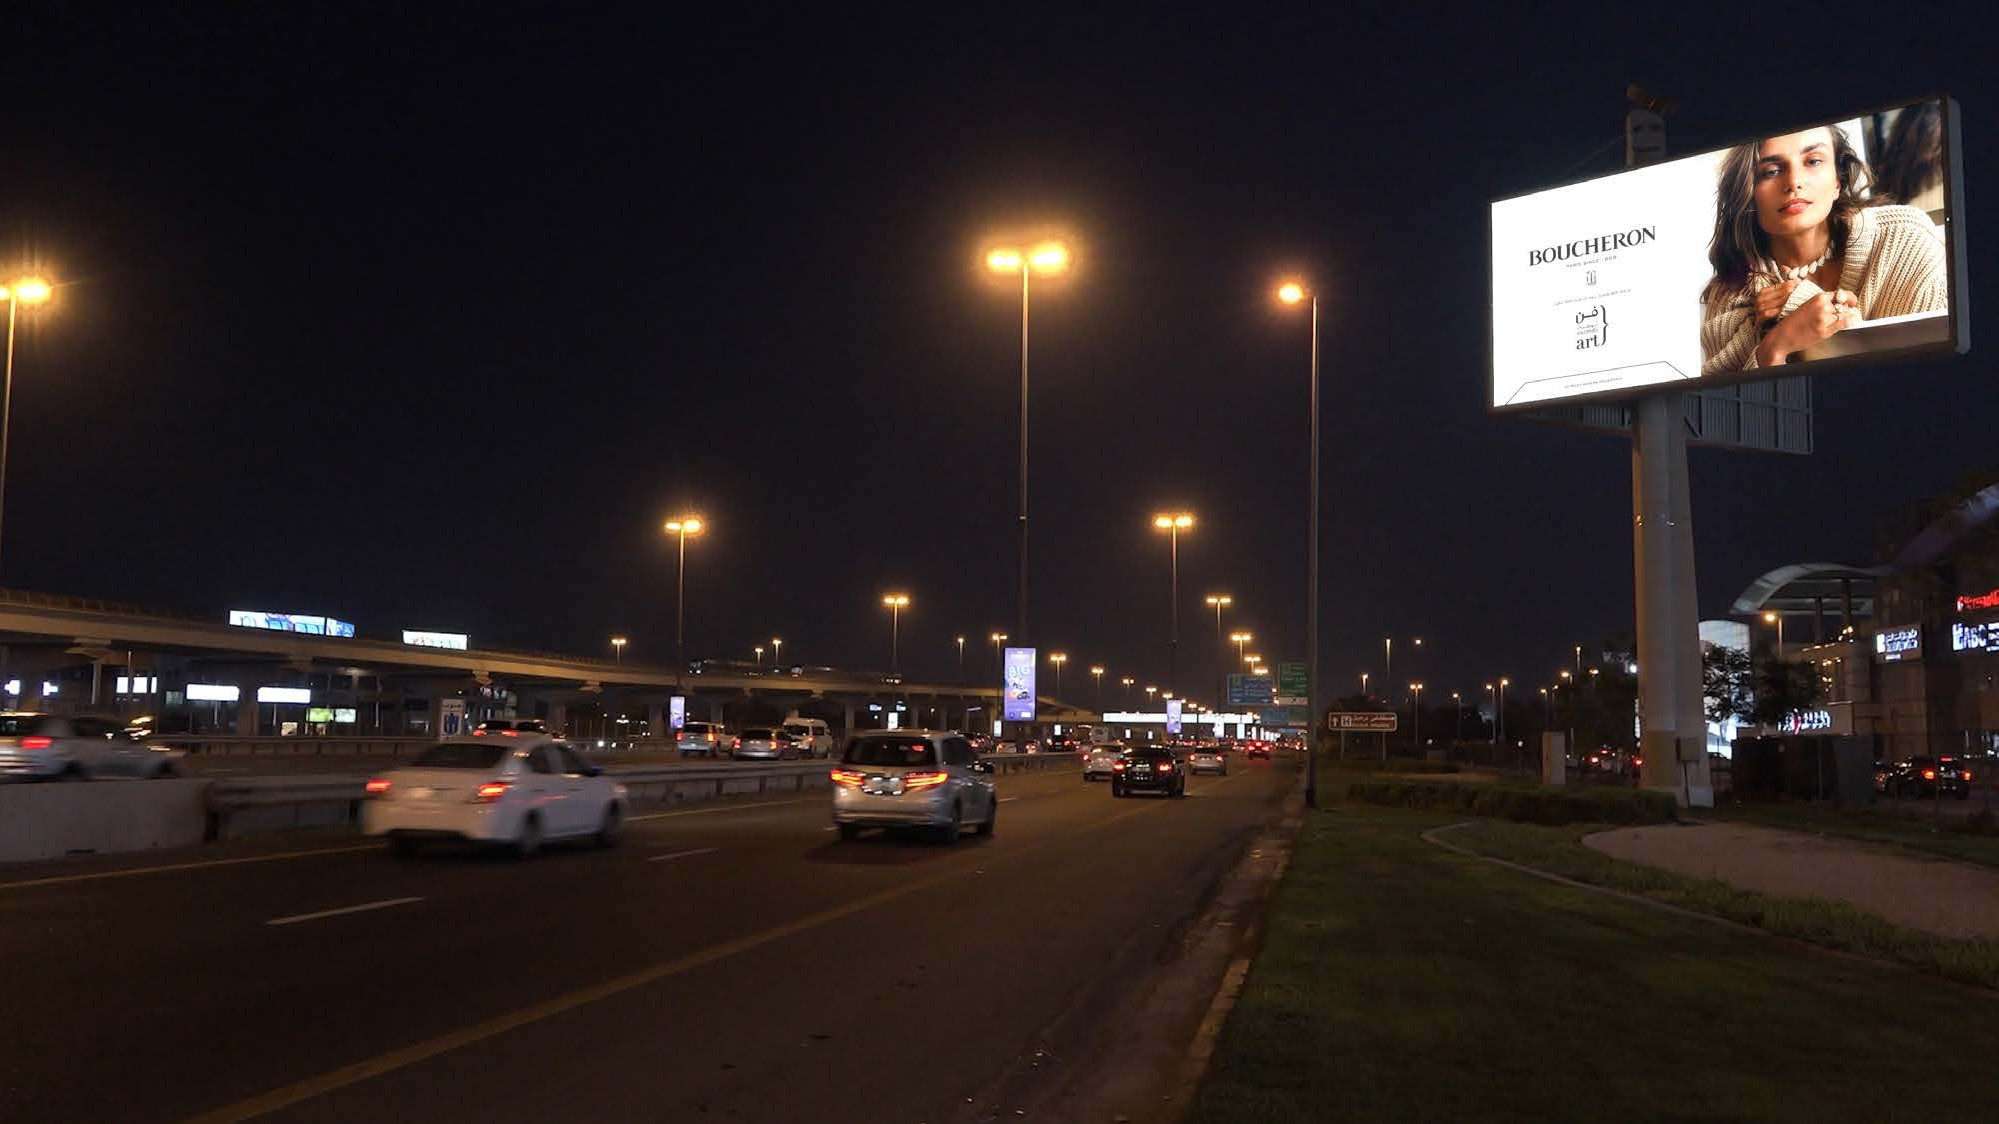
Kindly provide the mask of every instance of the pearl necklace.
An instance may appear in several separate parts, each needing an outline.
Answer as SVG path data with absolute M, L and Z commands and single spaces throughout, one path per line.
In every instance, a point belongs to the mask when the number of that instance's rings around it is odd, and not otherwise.
M 1809 278 L 1818 272 L 1829 260 L 1832 247 L 1831 240 L 1828 239 L 1826 248 L 1816 260 L 1803 266 L 1795 267 L 1783 267 L 1771 260 L 1766 263 L 1769 271 L 1781 280 L 1794 280 L 1801 281 Z

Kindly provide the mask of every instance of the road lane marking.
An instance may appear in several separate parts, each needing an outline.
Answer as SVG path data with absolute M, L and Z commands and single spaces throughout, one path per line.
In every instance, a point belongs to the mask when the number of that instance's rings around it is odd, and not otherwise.
M 70 875 L 57 876 L 0 883 L 0 891 L 63 884 L 129 877 L 140 875 L 185 870 L 241 865 L 317 856 L 381 850 L 379 843 L 338 847 L 227 859 L 209 860 Z
M 449 1032 L 191 1117 L 185 1124 L 238 1124 L 496 1037 L 509 1032 L 770 944 L 937 886 L 962 883 L 963 873 L 954 868 L 909 881 L 759 932 L 730 940 Z M 1156 809 L 1151 805 L 1143 805 L 1082 826 L 1079 833 L 1093 832 Z M 1003 857 L 1017 858 L 1056 848 L 1062 844 L 1052 841 L 1024 847 Z
M 1007 797 L 998 799 L 998 803 L 1003 803 L 1012 802 L 1020 799 L 1020 797 Z
M 718 848 L 709 847 L 662 854 L 648 857 L 647 862 L 661 862 L 696 856 L 716 852 Z
M 357 905 L 268 920 L 265 924 L 269 926 L 281 926 L 330 917 L 378 910 L 423 901 L 423 897 L 404 897 L 393 899 L 389 899 Z
M 793 800 L 770 801 L 730 806 L 657 813 L 628 817 L 626 822 L 640 822 L 658 819 L 718 813 L 817 802 L 814 798 L 791 799 Z

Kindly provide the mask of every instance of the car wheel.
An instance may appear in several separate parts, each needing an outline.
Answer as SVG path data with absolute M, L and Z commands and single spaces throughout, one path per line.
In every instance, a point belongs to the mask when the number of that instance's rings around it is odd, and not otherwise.
M 962 804 L 954 803 L 949 824 L 940 829 L 938 843 L 949 846 L 956 843 L 961 833 L 962 827 Z
M 519 833 L 513 845 L 513 853 L 516 858 L 523 859 L 531 858 L 539 852 L 543 835 L 541 822 L 538 815 L 530 814 L 524 820 Z
M 997 817 L 997 805 L 999 801 L 997 795 L 995 793 L 990 797 L 988 815 L 974 830 L 975 835 L 983 837 L 991 837 L 995 832 Z
M 1111 783 L 1111 793 L 1114 798 L 1122 798 L 1126 795 L 1123 786 L 1114 780 Z
M 179 776 L 179 770 L 171 763 L 163 763 L 152 775 L 153 779 L 173 779 Z
M 78 782 L 88 780 L 88 776 L 83 767 L 75 763 L 71 763 L 63 768 L 53 779 L 59 782 Z
M 852 841 L 858 839 L 863 829 L 861 825 L 852 823 L 842 823 L 837 825 L 839 838 L 844 841 Z
M 1186 794 L 1185 782 L 1183 781 L 1175 787 L 1171 794 L 1173 798 L 1184 798 Z
M 620 838 L 622 825 L 622 810 L 615 802 L 607 805 L 599 830 L 594 837 L 597 847 L 606 849 L 617 846 Z

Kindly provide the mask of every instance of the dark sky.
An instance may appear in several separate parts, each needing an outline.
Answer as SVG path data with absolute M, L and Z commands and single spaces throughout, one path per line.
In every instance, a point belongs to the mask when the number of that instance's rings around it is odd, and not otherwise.
M 993 234 L 1054 223 L 1077 239 L 1078 270 L 1036 297 L 1032 375 L 1035 639 L 1070 652 L 1069 695 L 1094 660 L 1146 682 L 1164 679 L 1168 552 L 1149 515 L 1184 505 L 1202 520 L 1181 545 L 1183 667 L 1213 673 L 1213 624 L 1200 595 L 1226 589 L 1266 657 L 1303 653 L 1305 324 L 1270 307 L 1269 283 L 1288 267 L 1311 271 L 1325 293 L 1325 657 L 1335 689 L 1377 662 L 1383 634 L 1425 637 L 1430 654 L 1404 668 L 1444 691 L 1505 673 L 1532 683 L 1563 664 L 1569 644 L 1632 628 L 1628 446 L 1486 413 L 1487 201 L 1618 167 L 1626 82 L 1679 98 L 1668 141 L 1680 153 L 1941 90 L 1963 104 L 1974 293 L 1995 283 L 1984 201 L 1993 170 L 1993 75 L 1979 7 L 1619 9 L 1617 5 L 1285 17 L 941 16 L 816 24 L 729 14 L 695 22 L 486 5 L 266 5 L 225 16 L 103 14 L 87 4 L 10 9 L 0 141 L 0 263 L 44 262 L 68 287 L 21 339 L 5 523 L 4 583 L 216 614 L 228 606 L 333 613 L 378 636 L 407 626 L 467 632 L 479 643 L 596 652 L 625 631 L 637 659 L 671 654 L 673 562 L 659 521 L 685 504 L 714 524 L 689 550 L 689 651 L 737 655 L 775 632 L 802 662 L 886 664 L 885 589 L 907 589 L 903 661 L 912 674 L 949 675 L 956 632 L 982 638 L 1012 620 L 1018 292 L 979 275 L 978 251 Z M 1694 453 L 1702 612 L 1715 615 L 1757 574 L 1788 561 L 1872 561 L 1877 527 L 1913 502 L 1998 464 L 1999 398 L 1979 350 L 1968 358 L 1818 379 L 1817 456 Z

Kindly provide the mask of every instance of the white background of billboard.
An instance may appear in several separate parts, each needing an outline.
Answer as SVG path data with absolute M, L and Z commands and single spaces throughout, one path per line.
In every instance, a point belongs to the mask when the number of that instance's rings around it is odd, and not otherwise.
M 1492 406 L 1512 406 L 1698 379 L 1700 368 L 1701 291 L 1713 274 L 1706 255 L 1713 232 L 1716 183 L 1726 149 L 1683 158 L 1492 204 Z M 1656 228 L 1657 240 L 1635 247 L 1530 267 L 1530 251 L 1649 226 Z M 1599 304 L 1607 308 L 1609 332 L 1603 346 L 1576 350 L 1575 315 Z M 1864 156 L 1859 119 L 1839 123 Z M 1591 268 L 1599 274 L 1593 287 L 1585 278 Z

